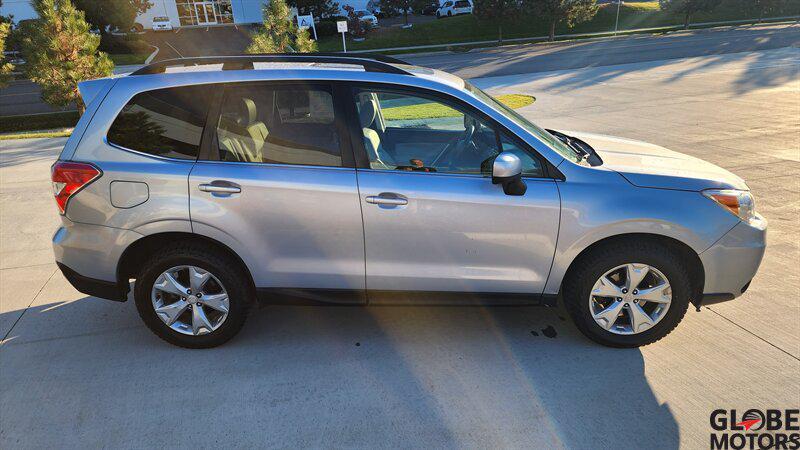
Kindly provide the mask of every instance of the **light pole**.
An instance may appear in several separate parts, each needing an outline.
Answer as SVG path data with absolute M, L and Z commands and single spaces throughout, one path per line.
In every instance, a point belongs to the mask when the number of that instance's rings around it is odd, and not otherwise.
M 618 31 L 618 24 L 619 20 L 620 6 L 622 2 L 622 0 L 617 0 L 617 4 L 616 17 L 615 23 L 614 36 L 616 36 Z

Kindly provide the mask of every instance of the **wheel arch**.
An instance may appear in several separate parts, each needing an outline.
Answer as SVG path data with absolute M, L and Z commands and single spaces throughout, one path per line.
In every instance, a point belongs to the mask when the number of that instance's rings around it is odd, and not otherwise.
M 697 252 L 684 242 L 668 236 L 649 233 L 625 233 L 606 237 L 594 242 L 585 248 L 572 260 L 559 283 L 559 294 L 562 290 L 564 281 L 570 279 L 573 270 L 581 259 L 603 247 L 619 245 L 624 242 L 641 242 L 645 240 L 663 245 L 676 253 L 686 262 L 690 277 L 692 300 L 701 298 L 705 281 L 705 271 L 701 260 Z
M 180 242 L 203 246 L 231 257 L 237 264 L 250 282 L 250 287 L 255 293 L 255 286 L 252 274 L 240 256 L 228 246 L 214 239 L 198 234 L 183 232 L 164 232 L 145 236 L 135 241 L 124 250 L 118 262 L 116 271 L 118 284 L 123 293 L 127 293 L 130 289 L 129 279 L 136 278 L 136 272 L 150 255 L 163 246 Z

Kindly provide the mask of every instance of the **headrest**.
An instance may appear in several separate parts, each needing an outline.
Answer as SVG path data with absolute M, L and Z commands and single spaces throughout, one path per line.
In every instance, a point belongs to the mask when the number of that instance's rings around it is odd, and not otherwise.
M 257 120 L 257 110 L 255 102 L 251 99 L 247 98 L 242 98 L 243 106 L 243 118 L 247 121 L 242 125 L 249 126 Z
M 478 123 L 476 119 L 468 114 L 464 114 L 464 124 L 465 130 L 467 130 L 474 129 L 478 127 Z
M 362 128 L 366 128 L 372 125 L 377 113 L 377 106 L 374 99 L 371 94 L 361 94 L 360 97 L 359 113 L 361 126 Z

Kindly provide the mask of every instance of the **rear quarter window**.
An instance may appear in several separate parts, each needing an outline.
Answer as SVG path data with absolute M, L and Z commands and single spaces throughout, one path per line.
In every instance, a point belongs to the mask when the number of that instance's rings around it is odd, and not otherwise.
M 196 159 L 198 155 L 209 103 L 209 86 L 189 86 L 156 90 L 139 93 L 128 102 L 113 122 L 107 135 L 108 142 L 121 147 L 153 155 L 181 159 Z

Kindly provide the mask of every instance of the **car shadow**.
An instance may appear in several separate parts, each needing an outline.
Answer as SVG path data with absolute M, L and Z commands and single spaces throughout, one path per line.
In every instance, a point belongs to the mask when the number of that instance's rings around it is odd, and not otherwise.
M 268 306 L 254 310 L 241 334 L 225 345 L 210 350 L 186 350 L 161 342 L 139 321 L 132 301 L 122 305 L 89 297 L 34 307 L 2 314 L 2 323 L 17 322 L 0 348 L 4 370 L 0 371 L 0 389 L 4 405 L 4 441 L 34 445 L 79 442 L 115 447 L 132 441 L 150 447 L 190 439 L 200 428 L 209 436 L 227 435 L 239 446 L 457 447 L 678 448 L 680 430 L 669 406 L 659 402 L 647 380 L 641 351 L 604 348 L 583 338 L 560 308 L 515 307 L 333 306 Z M 173 427 L 176 416 L 193 425 Z

